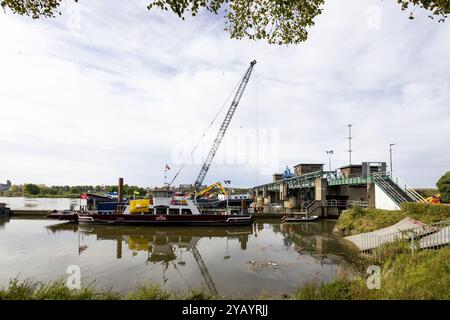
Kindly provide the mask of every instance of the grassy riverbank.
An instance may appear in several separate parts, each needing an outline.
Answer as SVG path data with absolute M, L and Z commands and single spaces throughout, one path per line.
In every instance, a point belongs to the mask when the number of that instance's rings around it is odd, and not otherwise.
M 356 208 L 343 212 L 337 222 L 335 230 L 342 235 L 350 235 L 373 231 L 379 229 L 387 227 L 392 225 L 407 217 L 410 217 L 425 223 L 432 223 L 450 219 L 450 205 L 440 205 L 413 203 L 405 203 L 401 205 L 401 210 L 394 211 L 375 209 L 364 209 Z
M 450 299 L 450 291 L 448 286 L 450 282 L 450 248 L 446 247 L 441 249 L 417 252 L 412 256 L 410 249 L 398 244 L 382 248 L 380 254 L 382 260 L 367 261 L 367 264 L 376 265 L 381 268 L 381 289 L 368 289 L 366 282 L 367 275 L 352 276 L 348 275 L 341 275 L 338 279 L 326 284 L 311 284 L 301 289 L 294 295 L 295 299 L 304 300 L 340 300 L 379 299 L 420 300 L 441 299 L 446 300 Z
M 21 281 L 17 279 L 12 279 L 7 287 L 0 289 L 0 300 L 169 300 L 173 299 L 178 300 L 205 300 L 213 298 L 201 291 L 191 291 L 183 293 L 176 293 L 167 291 L 156 285 L 150 285 L 139 287 L 136 291 L 123 295 L 111 290 L 99 290 L 92 284 L 80 289 L 69 289 L 63 280 L 53 281 L 48 283 L 34 282 L 27 280 Z
M 347 274 L 342 274 L 335 280 L 327 284 L 317 283 L 310 284 L 298 290 L 294 297 L 298 299 L 399 299 L 403 300 L 424 299 L 450 299 L 450 291 L 448 287 L 450 280 L 450 246 L 434 250 L 416 251 L 413 256 L 408 243 L 395 243 L 382 246 L 377 254 L 360 261 L 360 265 L 364 268 L 370 265 L 380 266 L 381 272 L 381 289 L 368 290 L 366 282 L 368 274 L 353 275 Z M 390 226 L 407 217 L 427 223 L 439 222 L 450 219 L 450 206 L 412 203 L 401 204 L 401 210 L 393 211 L 374 209 L 364 209 L 356 208 L 343 212 L 336 224 L 335 231 L 339 234 L 344 236 L 368 232 Z

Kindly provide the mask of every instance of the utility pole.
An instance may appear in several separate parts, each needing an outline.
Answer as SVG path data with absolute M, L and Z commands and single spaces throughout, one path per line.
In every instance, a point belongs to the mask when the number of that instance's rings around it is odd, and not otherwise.
M 348 148 L 349 156 L 349 165 L 353 164 L 352 163 L 352 158 L 351 160 L 352 152 L 352 130 L 351 132 L 352 125 L 350 124 L 348 124 L 349 131 L 349 135 L 347 139 L 349 140 L 349 150 Z
M 389 143 L 390 160 L 390 170 L 391 174 L 393 172 L 392 163 L 392 146 L 396 145 L 395 143 L 391 143 L 390 145 Z

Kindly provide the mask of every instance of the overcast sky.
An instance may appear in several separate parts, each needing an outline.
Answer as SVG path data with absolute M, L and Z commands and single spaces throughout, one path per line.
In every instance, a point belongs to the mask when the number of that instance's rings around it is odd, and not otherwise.
M 30 182 L 51 185 L 94 184 L 115 184 L 120 175 L 126 183 L 147 186 L 163 185 L 165 164 L 170 165 L 166 180 L 171 179 L 224 103 L 253 59 L 258 62 L 215 161 L 204 183 L 227 179 L 235 186 L 249 186 L 269 182 L 271 173 L 299 163 L 329 163 L 325 150 L 333 149 L 332 167 L 348 164 L 347 124 L 353 124 L 353 164 L 365 161 L 389 161 L 389 144 L 394 142 L 394 172 L 413 187 L 433 187 L 438 178 L 450 168 L 450 21 L 438 24 L 418 9 L 415 20 L 408 20 L 408 12 L 402 12 L 394 0 L 329 0 L 306 42 L 298 45 L 280 46 L 246 40 L 231 40 L 224 30 L 224 20 L 208 14 L 183 21 L 170 13 L 148 12 L 145 0 L 125 1 L 90 0 L 74 5 L 68 0 L 57 19 L 37 20 L 0 12 L 1 47 L 0 54 L 0 183 L 7 179 L 17 184 Z M 193 183 L 199 170 L 202 158 L 208 150 L 229 105 L 229 100 L 193 156 L 174 183 Z

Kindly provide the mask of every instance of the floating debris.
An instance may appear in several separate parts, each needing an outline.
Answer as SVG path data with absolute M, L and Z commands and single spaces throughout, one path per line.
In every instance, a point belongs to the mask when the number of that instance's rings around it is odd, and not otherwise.
M 279 264 L 275 262 L 269 261 L 257 261 L 251 260 L 246 263 L 251 265 L 250 268 L 253 271 L 257 271 L 260 269 L 267 267 L 277 267 Z

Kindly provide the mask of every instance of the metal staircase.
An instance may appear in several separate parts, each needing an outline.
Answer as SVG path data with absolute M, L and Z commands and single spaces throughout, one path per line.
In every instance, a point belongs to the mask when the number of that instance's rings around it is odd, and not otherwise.
M 409 187 L 406 183 L 399 178 L 395 176 L 390 172 L 372 172 L 373 182 L 380 187 L 394 202 L 398 204 L 406 202 L 419 202 L 426 203 L 425 199 L 418 193 L 413 189 Z
M 318 200 L 316 200 L 312 202 L 306 207 L 306 212 L 307 216 L 312 215 L 317 211 L 320 210 L 319 215 L 320 216 L 322 216 L 322 209 L 323 205 L 322 201 Z

